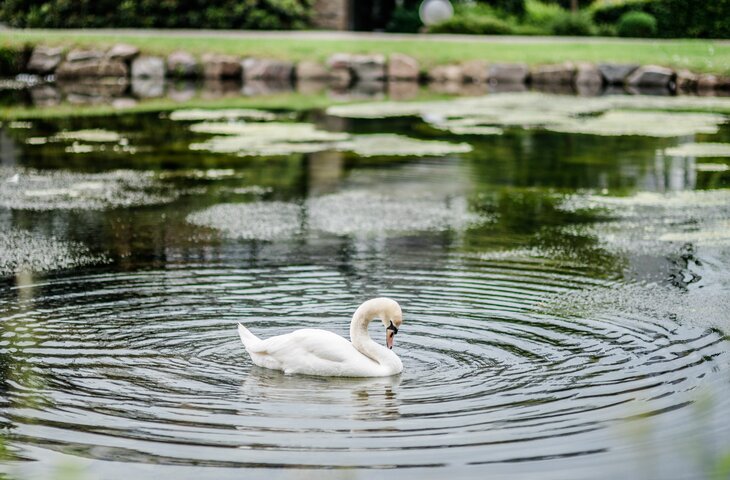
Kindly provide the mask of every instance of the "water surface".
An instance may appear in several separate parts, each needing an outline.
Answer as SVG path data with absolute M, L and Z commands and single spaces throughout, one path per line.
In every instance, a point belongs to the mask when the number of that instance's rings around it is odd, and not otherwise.
M 263 156 L 261 136 L 251 152 L 189 148 L 218 134 L 160 113 L 29 121 L 3 125 L 0 206 L 0 313 L 2 333 L 0 416 L 9 457 L 1 469 L 19 478 L 47 478 L 69 468 L 82 479 L 175 476 L 203 478 L 272 477 L 525 478 L 725 478 L 730 444 L 728 358 L 730 172 L 698 165 L 727 165 L 727 158 L 671 155 L 666 150 L 682 144 L 730 142 L 726 120 L 703 117 L 699 131 L 678 136 L 592 134 L 555 131 L 527 120 L 508 125 L 478 117 L 493 130 L 464 135 L 443 130 L 436 117 L 349 118 L 316 111 L 245 120 L 316 125 L 315 138 L 280 138 L 264 146 L 297 150 Z M 394 345 L 406 368 L 401 376 L 381 379 L 326 379 L 285 375 L 252 366 L 235 333 L 239 320 L 263 338 L 303 327 L 325 328 L 346 336 L 351 314 L 359 303 L 373 296 L 389 296 L 401 302 L 405 321 Z M 391 156 L 361 146 L 373 133 L 468 146 L 428 152 L 426 143 L 399 144 Z M 555 105 L 576 105 L 572 97 L 550 97 Z M 372 326 L 375 341 L 384 341 L 384 332 Z

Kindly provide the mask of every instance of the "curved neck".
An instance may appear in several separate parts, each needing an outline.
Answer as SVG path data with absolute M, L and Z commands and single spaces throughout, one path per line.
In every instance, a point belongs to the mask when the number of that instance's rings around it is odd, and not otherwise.
M 399 372 L 402 368 L 402 364 L 398 356 L 389 349 L 382 345 L 378 344 L 371 339 L 368 332 L 368 327 L 371 320 L 379 316 L 380 312 L 374 311 L 367 307 L 367 303 L 358 308 L 353 317 L 350 327 L 350 334 L 351 342 L 356 349 L 380 365 L 391 370 Z

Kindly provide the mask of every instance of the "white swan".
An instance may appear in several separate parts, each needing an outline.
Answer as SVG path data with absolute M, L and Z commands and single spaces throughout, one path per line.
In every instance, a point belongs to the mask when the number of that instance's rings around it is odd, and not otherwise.
M 262 340 L 255 336 L 243 324 L 238 324 L 239 335 L 254 364 L 269 369 L 280 370 L 287 374 L 300 374 L 322 376 L 355 377 L 378 377 L 394 375 L 402 372 L 403 366 L 401 360 L 392 350 L 394 338 L 402 322 L 402 312 L 397 302 L 388 298 L 376 298 L 364 302 L 354 313 L 350 327 L 351 342 L 333 332 L 317 329 L 300 329 L 288 334 L 277 336 Z M 386 328 L 386 348 L 374 342 L 370 337 L 367 330 L 369 322 L 378 317 Z

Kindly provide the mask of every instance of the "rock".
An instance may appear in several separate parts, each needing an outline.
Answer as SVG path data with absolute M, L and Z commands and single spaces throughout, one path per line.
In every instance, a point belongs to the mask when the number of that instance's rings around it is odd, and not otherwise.
M 587 87 L 592 86 L 602 86 L 604 81 L 603 75 L 601 74 L 599 69 L 595 65 L 583 63 L 578 65 L 574 79 L 575 86 Z
M 294 65 L 292 62 L 268 59 L 246 58 L 241 62 L 243 81 L 260 80 L 271 80 L 279 82 L 290 82 L 294 74 Z
M 390 55 L 387 67 L 387 78 L 394 80 L 417 80 L 420 74 L 420 70 L 418 61 L 412 57 L 398 53 L 394 53 Z
M 191 78 L 199 76 L 200 72 L 200 66 L 193 55 L 184 51 L 176 51 L 168 55 L 166 62 L 167 75 L 176 78 Z
M 336 53 L 329 57 L 327 62 L 327 66 L 331 69 L 349 69 L 351 65 L 352 61 L 352 55 L 345 53 Z
M 335 68 L 330 73 L 330 82 L 333 87 L 338 88 L 347 88 L 353 83 L 354 77 L 352 73 L 349 69 Z
M 529 75 L 529 70 L 526 64 L 491 64 L 488 69 L 488 78 L 490 83 L 525 83 Z
M 460 65 L 439 65 L 429 70 L 427 76 L 430 81 L 440 83 L 461 83 L 463 80 L 463 73 Z
M 655 87 L 660 87 L 669 88 L 673 83 L 675 76 L 674 71 L 668 68 L 654 65 L 648 65 L 637 68 L 630 76 L 626 78 L 626 84 L 630 86 Z
M 59 47 L 55 48 L 40 46 L 38 46 L 33 49 L 27 68 L 31 72 L 45 75 L 53 72 L 61 62 L 62 58 L 63 49 Z
M 694 91 L 697 87 L 699 76 L 690 71 L 685 69 L 677 72 L 677 76 L 676 81 L 677 88 L 683 91 Z
M 464 80 L 468 82 L 477 83 L 483 83 L 488 81 L 488 67 L 485 61 L 478 60 L 464 62 L 461 66 Z
M 332 55 L 329 59 L 327 63 L 332 71 L 341 70 L 348 70 L 357 81 L 371 81 L 384 79 L 386 74 L 385 65 L 385 57 L 379 54 L 367 55 L 354 55 L 340 53 Z
M 131 74 L 133 78 L 165 78 L 165 62 L 161 57 L 145 56 L 139 56 L 132 61 L 131 68 Z M 152 95 L 156 97 L 160 95 Z
M 78 51 L 73 55 L 69 54 L 66 60 L 61 63 L 56 70 L 55 74 L 59 79 L 68 78 L 99 77 L 119 77 L 126 78 L 129 74 L 129 69 L 125 63 L 117 59 L 110 59 L 103 56 L 100 52 L 88 51 Z
M 202 58 L 204 77 L 211 79 L 225 79 L 240 78 L 242 70 L 240 61 L 236 57 L 228 55 L 210 54 L 204 54 Z
M 327 80 L 330 76 L 330 72 L 324 65 L 313 61 L 303 60 L 298 63 L 295 68 L 295 76 L 297 79 L 308 80 Z
M 576 70 L 575 66 L 571 63 L 568 62 L 563 64 L 538 66 L 531 73 L 531 79 L 533 84 L 552 85 L 572 85 L 575 76 Z
M 132 45 L 126 44 L 116 44 L 108 51 L 106 56 L 109 58 L 114 59 L 120 60 L 125 62 L 129 62 L 133 59 L 138 56 L 140 52 L 138 48 Z
M 99 60 L 104 57 L 103 52 L 96 50 L 84 50 L 74 49 L 69 52 L 66 57 L 65 62 L 82 62 L 86 61 Z
M 708 91 L 715 90 L 719 83 L 719 80 L 717 76 L 710 74 L 703 74 L 698 77 L 697 84 L 697 89 L 700 91 Z
M 598 67 L 601 74 L 605 79 L 607 84 L 612 85 L 620 85 L 624 84 L 627 77 L 640 67 L 638 64 L 622 64 L 600 63 Z
M 385 77 L 385 56 L 378 54 L 372 55 L 356 55 L 352 57 L 351 69 L 355 77 L 359 81 L 364 81 L 369 82 L 379 80 L 383 80 Z

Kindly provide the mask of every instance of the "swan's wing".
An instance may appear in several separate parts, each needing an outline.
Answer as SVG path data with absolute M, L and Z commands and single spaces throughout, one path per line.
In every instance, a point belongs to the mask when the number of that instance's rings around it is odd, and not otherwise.
M 331 332 L 314 329 L 301 329 L 286 335 L 276 336 L 262 341 L 256 347 L 255 355 L 259 357 L 257 363 L 263 366 L 277 364 L 277 368 L 289 373 L 303 373 L 314 374 L 327 373 L 335 376 L 341 370 L 359 367 L 362 362 L 373 363 L 354 348 L 351 343 L 344 338 Z

